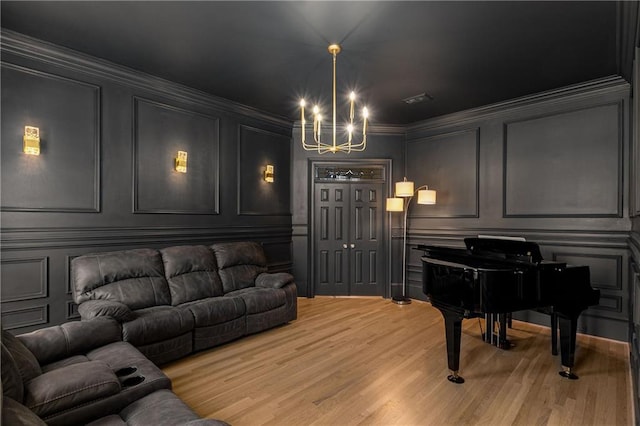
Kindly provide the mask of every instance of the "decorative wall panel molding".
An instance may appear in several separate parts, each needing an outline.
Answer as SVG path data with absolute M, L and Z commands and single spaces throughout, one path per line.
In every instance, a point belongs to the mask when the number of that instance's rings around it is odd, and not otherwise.
M 237 163 L 238 167 L 238 215 L 255 215 L 286 216 L 291 215 L 290 198 L 290 161 L 291 139 L 285 136 L 245 125 L 240 125 L 238 133 L 239 146 Z M 270 183 L 264 180 L 265 169 L 268 164 L 274 166 L 274 182 Z
M 622 102 L 600 105 L 517 121 L 506 122 L 504 126 L 504 188 L 503 197 L 504 217 L 622 217 L 623 181 L 623 135 Z
M 24 308 L 9 310 L 3 309 L 1 316 L 3 329 L 10 330 L 21 328 L 47 324 L 49 320 L 48 304 Z
M 1 65 L 2 79 L 2 122 L 1 206 L 1 211 L 52 212 L 100 212 L 100 86 L 4 62 Z M 40 128 L 41 155 L 27 155 L 22 152 L 22 137 L 26 125 Z
M 21 301 L 43 298 L 48 297 L 49 281 L 49 257 L 37 257 L 7 258 L 3 256 L 1 262 L 1 297 L 2 303 Z
M 425 184 L 437 191 L 437 205 L 420 205 L 413 203 L 408 215 L 413 218 L 476 218 L 479 214 L 479 172 L 480 128 L 471 129 L 440 134 L 426 138 L 407 141 L 406 170 L 407 177 L 414 181 L 416 189 L 420 186 Z
M 607 255 L 560 252 L 553 252 L 553 261 L 565 262 L 570 265 L 588 265 L 590 268 L 590 276 L 592 287 L 611 290 L 623 290 L 622 278 L 623 274 L 622 267 L 623 259 L 621 255 Z
M 66 319 L 69 320 L 73 320 L 80 319 L 80 315 L 78 311 L 78 305 L 72 301 L 68 301 L 66 302 L 67 310 Z
M 202 214 L 219 214 L 219 119 L 214 117 L 149 100 L 136 97 L 134 101 L 133 169 L 133 213 Z M 186 151 L 188 155 L 187 173 L 176 172 L 174 164 L 178 151 Z

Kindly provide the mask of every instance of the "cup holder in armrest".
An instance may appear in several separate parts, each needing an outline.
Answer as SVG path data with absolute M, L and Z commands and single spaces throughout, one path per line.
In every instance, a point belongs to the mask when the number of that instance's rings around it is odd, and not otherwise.
M 127 378 L 122 381 L 122 385 L 125 387 L 129 387 L 134 386 L 141 383 L 145 380 L 145 376 L 133 376 Z
M 127 376 L 132 374 L 137 371 L 137 368 L 132 366 L 127 367 L 121 368 L 115 372 L 116 376 L 121 377 Z

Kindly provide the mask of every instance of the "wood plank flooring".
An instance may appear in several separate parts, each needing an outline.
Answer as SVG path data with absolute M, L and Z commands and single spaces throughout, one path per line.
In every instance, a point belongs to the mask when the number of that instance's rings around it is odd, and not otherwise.
M 298 319 L 289 324 L 184 358 L 162 368 L 172 381 L 174 392 L 202 416 L 225 420 L 233 425 L 444 425 L 632 425 L 633 420 L 628 344 L 584 335 L 578 335 L 575 372 L 581 377 L 575 382 L 559 377 L 560 361 L 550 353 L 550 332 L 547 328 L 516 321 L 508 336 L 516 346 L 507 352 L 480 341 L 480 321 L 476 319 L 463 321 L 461 375 L 467 380 L 462 386 L 448 382 L 443 321 L 440 313 L 428 303 L 420 302 L 399 306 L 381 298 L 299 298 Z

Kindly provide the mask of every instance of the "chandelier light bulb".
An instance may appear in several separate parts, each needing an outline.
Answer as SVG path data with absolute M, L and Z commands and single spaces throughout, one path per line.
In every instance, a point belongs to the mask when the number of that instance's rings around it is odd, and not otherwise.
M 304 108 L 306 105 L 306 103 L 304 99 L 301 99 L 299 104 L 300 106 L 300 107 Z

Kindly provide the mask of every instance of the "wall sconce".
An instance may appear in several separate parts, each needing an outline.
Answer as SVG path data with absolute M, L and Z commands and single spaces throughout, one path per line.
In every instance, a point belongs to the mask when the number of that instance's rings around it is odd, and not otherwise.
M 175 171 L 183 173 L 187 173 L 187 159 L 188 155 L 186 151 L 178 151 L 177 157 L 175 159 Z
M 266 182 L 273 183 L 274 181 L 274 166 L 272 165 L 266 165 L 266 168 L 264 174 L 264 179 Z
M 402 305 L 411 303 L 411 299 L 406 297 L 406 256 L 407 234 L 407 220 L 409 207 L 414 195 L 418 195 L 417 204 L 430 205 L 436 204 L 436 190 L 428 190 L 428 186 L 424 185 L 414 189 L 414 182 L 408 181 L 405 176 L 404 180 L 395 184 L 395 196 L 391 198 L 386 198 L 386 210 L 390 212 L 404 212 L 403 230 L 402 263 L 402 296 L 392 296 L 392 301 L 397 304 Z M 405 198 L 407 201 L 405 207 Z
M 23 153 L 31 155 L 40 155 L 40 148 L 39 127 L 25 126 L 25 129 L 23 139 Z

